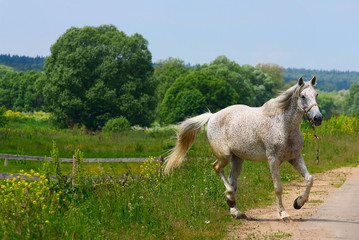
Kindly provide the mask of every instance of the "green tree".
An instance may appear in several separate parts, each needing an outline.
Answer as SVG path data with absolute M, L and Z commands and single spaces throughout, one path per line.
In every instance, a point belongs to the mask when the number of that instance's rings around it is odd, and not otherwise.
M 218 56 L 211 64 L 198 67 L 203 73 L 214 76 L 227 82 L 234 88 L 239 96 L 238 103 L 245 104 L 251 106 L 260 106 L 268 100 L 276 95 L 277 88 L 280 84 L 271 75 L 264 72 L 258 67 L 254 67 L 249 65 L 245 65 L 241 66 L 233 61 L 230 61 L 227 57 L 223 56 Z
M 359 113 L 359 83 L 354 83 L 356 84 L 352 84 L 349 90 L 349 93 L 346 98 L 344 104 L 344 110 L 347 115 L 350 115 Z
M 199 71 L 190 71 L 187 75 L 183 75 L 176 79 L 165 95 L 163 102 L 160 104 L 158 114 L 160 122 L 169 123 L 175 123 L 184 119 L 184 118 L 203 113 L 208 109 L 215 112 L 223 108 L 237 103 L 238 99 L 238 95 L 234 89 L 225 81 Z
M 2 65 L 0 65 L 0 79 L 8 72 L 14 72 L 13 68 L 8 66 Z
M 4 105 L 8 109 L 19 111 L 28 111 L 41 110 L 43 105 L 43 99 L 42 92 L 36 88 L 36 82 L 40 79 L 44 77 L 44 73 L 40 72 L 33 71 L 21 72 L 9 72 L 4 75 L 0 80 L 0 105 Z
M 284 75 L 285 69 L 282 67 L 276 64 L 271 64 L 267 63 L 269 64 L 259 64 L 255 67 L 258 68 L 259 68 L 263 71 L 262 72 L 266 73 L 272 78 L 274 90 L 279 90 L 283 87 L 284 83 Z
M 4 106 L 1 106 L 0 109 L 0 127 L 3 127 L 7 124 L 8 120 L 6 116 L 5 117 L 6 109 Z
M 249 80 L 242 74 L 242 70 L 241 66 L 233 61 L 230 61 L 227 57 L 223 56 L 219 56 L 212 62 L 208 65 L 204 65 L 200 68 L 203 73 L 211 75 L 223 80 L 229 83 L 236 91 L 239 96 L 238 103 L 249 105 L 254 105 L 252 100 L 253 96 L 251 87 L 252 85 Z
M 320 92 L 319 96 L 318 97 L 318 103 L 320 107 L 321 113 L 323 114 L 324 118 L 330 118 L 335 110 L 335 108 L 334 97 L 330 94 L 328 94 L 324 92 Z
M 293 80 L 297 81 L 298 77 L 302 77 L 305 79 L 311 79 L 315 75 L 317 78 L 318 85 L 317 88 L 321 90 L 326 92 L 330 92 L 336 90 L 338 91 L 343 89 L 348 90 L 353 83 L 359 83 L 359 72 L 351 71 L 347 71 L 329 70 L 331 71 L 323 70 L 301 69 L 287 68 L 284 73 L 284 78 L 285 82 Z
M 334 115 L 339 115 L 343 114 L 343 106 L 345 98 L 347 94 L 348 90 L 342 90 L 340 91 L 334 91 L 327 93 L 328 92 L 319 91 L 318 102 L 320 109 L 322 113 L 325 118 L 329 118 Z
M 174 58 L 168 58 L 168 59 L 161 61 L 160 61 L 155 65 L 154 70 L 154 77 L 158 85 L 156 90 L 156 94 L 158 99 L 158 103 L 162 102 L 166 92 L 176 79 L 183 74 L 187 73 L 187 69 L 183 60 L 178 59 Z
M 95 130 L 101 127 L 110 119 L 119 116 L 123 116 L 133 124 L 147 126 L 153 121 L 156 102 L 154 95 L 156 85 L 152 77 L 153 71 L 151 60 L 152 56 L 148 48 L 148 42 L 139 34 L 128 36 L 111 25 L 105 25 L 98 27 L 89 27 L 77 28 L 73 27 L 67 30 L 51 47 L 51 55 L 45 59 L 45 71 L 47 79 L 44 89 L 44 95 L 47 108 L 55 122 L 64 127 L 76 124 L 83 124 L 89 129 Z
M 241 75 L 245 78 L 250 81 L 252 91 L 251 92 L 252 102 L 251 106 L 260 106 L 273 97 L 277 94 L 277 92 L 275 88 L 275 83 L 269 75 L 265 73 L 260 69 L 249 65 L 243 65 L 242 68 Z

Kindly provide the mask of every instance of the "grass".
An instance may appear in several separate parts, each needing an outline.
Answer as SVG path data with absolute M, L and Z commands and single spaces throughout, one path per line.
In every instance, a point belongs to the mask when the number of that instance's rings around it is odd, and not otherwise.
M 89 133 L 82 129 L 64 129 L 60 130 L 52 127 L 48 120 L 39 121 L 35 119 L 26 119 L 22 120 L 16 119 L 10 122 L 5 128 L 0 128 L 0 153 L 39 156 L 48 156 L 52 146 L 52 141 L 55 141 L 60 150 L 61 156 L 59 157 L 71 158 L 76 149 L 80 149 L 85 152 L 87 158 L 98 157 L 104 158 L 109 157 L 119 158 L 122 157 L 137 157 L 158 156 L 163 154 L 173 146 L 171 139 L 174 134 L 174 130 L 154 131 L 146 131 L 142 130 L 119 133 L 115 134 L 98 132 L 93 132 Z
M 182 168 L 171 176 L 159 175 L 157 162 L 148 162 L 141 165 L 139 175 L 135 178 L 130 174 L 126 180 L 120 180 L 104 178 L 103 182 L 97 182 L 95 186 L 89 181 L 80 194 L 70 185 L 65 185 L 65 189 L 60 189 L 57 185 L 50 187 L 53 197 L 61 191 L 62 197 L 56 203 L 59 207 L 51 214 L 46 210 L 41 210 L 41 214 L 34 214 L 31 209 L 40 211 L 37 205 L 32 204 L 24 213 L 31 212 L 31 215 L 20 214 L 13 208 L 8 209 L 7 204 L 0 205 L 3 227 L 0 231 L 0 238 L 17 238 L 25 236 L 32 238 L 41 238 L 45 236 L 51 239 L 137 239 L 141 238 L 148 239 L 178 238 L 215 239 L 223 237 L 226 229 L 221 228 L 222 224 L 231 220 L 225 212 L 225 203 L 223 199 L 223 190 L 218 178 L 209 167 L 210 163 L 206 161 L 191 161 L 185 163 Z M 23 208 L 27 203 L 23 202 L 24 196 L 20 199 L 11 196 L 18 193 L 17 188 L 9 186 L 9 182 L 3 181 L 4 190 L 0 198 L 1 203 L 12 200 L 11 205 Z M 52 196 L 44 196 L 42 203 L 46 206 L 46 199 L 51 200 Z M 20 180 L 14 180 L 12 186 L 20 185 Z M 37 190 L 32 190 L 25 188 L 27 192 L 34 192 L 37 197 Z M 33 218 L 37 219 L 36 225 L 31 223 Z M 30 202 L 36 201 L 32 198 Z M 184 202 L 184 192 L 186 197 Z
M 213 157 L 204 131 L 199 136 L 195 144 L 188 154 L 188 160 L 169 176 L 164 176 L 158 163 L 151 160 L 141 164 L 133 163 L 89 163 L 83 164 L 83 176 L 60 186 L 59 182 L 43 183 L 49 190 L 34 185 L 30 189 L 27 184 L 34 181 L 17 180 L 0 181 L 0 239 L 37 239 L 41 238 L 58 239 L 222 239 L 226 234 L 228 224 L 240 224 L 240 221 L 231 218 L 225 200 L 223 183 L 213 170 L 211 165 Z M 0 149 L 6 153 L 13 153 L 15 148 L 28 155 L 49 155 L 53 150 L 52 139 L 56 142 L 61 157 L 72 156 L 75 148 L 80 147 L 86 157 L 148 156 L 153 153 L 161 154 L 174 144 L 170 141 L 173 131 L 134 131 L 116 135 L 105 135 L 101 133 L 88 134 L 81 130 L 56 130 L 46 121 L 39 123 L 30 121 L 14 121 L 6 128 L 0 129 Z M 343 166 L 357 166 L 359 162 L 359 140 L 357 127 L 353 132 L 345 117 L 339 117 L 335 122 L 325 122 L 316 130 L 319 136 L 320 164 L 315 164 L 316 150 L 311 131 L 305 124 L 302 128 L 305 139 L 303 154 L 309 171 L 313 173 Z M 267 162 L 245 162 L 238 183 L 237 204 L 242 211 L 271 204 L 275 199 L 272 180 Z M 29 173 L 33 169 L 45 175 L 41 162 L 11 160 L 5 169 L 1 160 L 1 171 L 18 172 L 22 169 Z M 288 162 L 281 165 L 281 178 L 283 183 L 303 179 Z M 61 172 L 65 175 L 71 175 L 72 163 L 61 163 Z M 269 236 L 265 239 L 279 239 L 287 237 L 284 232 Z M 86 176 L 98 175 L 96 182 Z M 122 146 L 131 146 L 125 154 Z M 89 179 L 81 184 L 76 182 L 82 179 Z M 335 127 L 338 121 L 342 127 Z M 53 166 L 51 174 L 56 175 Z M 118 178 L 125 173 L 127 177 Z M 225 170 L 228 175 L 229 166 Z
M 123 175 L 126 173 L 131 172 L 136 173 L 134 172 L 139 172 L 140 167 L 140 163 L 134 163 L 131 162 L 127 163 L 86 163 L 84 166 L 85 171 L 90 175 L 106 174 L 115 175 Z M 4 165 L 4 159 L 0 159 L 0 172 L 17 173 L 21 170 L 27 171 L 28 172 L 32 169 L 38 172 L 41 171 L 43 165 L 43 161 L 36 161 L 14 160 L 9 160 L 7 168 Z M 62 163 L 62 168 L 65 175 L 71 175 L 73 166 L 72 163 L 67 163 Z

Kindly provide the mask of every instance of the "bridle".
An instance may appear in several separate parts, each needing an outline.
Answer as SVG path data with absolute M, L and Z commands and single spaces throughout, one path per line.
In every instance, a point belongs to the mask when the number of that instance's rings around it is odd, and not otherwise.
M 306 114 L 310 111 L 312 107 L 317 106 L 318 106 L 319 109 L 319 105 L 316 103 L 313 104 L 308 107 L 309 108 L 304 109 L 304 108 L 300 106 L 299 102 L 297 100 L 297 104 L 300 110 L 304 112 Z

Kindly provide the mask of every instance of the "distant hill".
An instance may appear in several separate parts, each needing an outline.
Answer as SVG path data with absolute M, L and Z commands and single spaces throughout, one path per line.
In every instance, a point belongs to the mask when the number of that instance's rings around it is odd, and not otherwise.
M 293 80 L 297 81 L 301 76 L 306 80 L 310 80 L 314 75 L 317 77 L 318 85 L 318 89 L 328 92 L 336 90 L 338 91 L 344 89 L 349 89 L 353 83 L 359 83 L 359 72 L 351 71 L 341 71 L 333 70 L 329 71 L 319 70 L 301 69 L 291 68 L 287 68 L 284 73 L 284 79 L 286 83 Z
M 31 57 L 14 55 L 6 54 L 0 54 L 0 65 L 5 65 L 11 67 L 16 71 L 22 71 L 24 72 L 30 70 L 34 70 L 38 72 L 43 71 L 44 67 L 44 57 L 36 56 L 38 57 Z
M 301 69 L 293 68 L 287 68 L 284 73 L 284 77 L 285 83 L 292 81 L 296 81 L 302 76 L 306 80 L 310 80 L 315 74 L 317 77 L 318 85 L 318 89 L 328 92 L 336 90 L 349 89 L 353 83 L 359 83 L 359 72 L 353 71 L 341 71 L 333 70 L 329 71 L 323 70 Z M 44 70 L 44 61 L 45 57 L 39 57 L 41 56 L 34 57 L 22 56 L 6 54 L 0 54 L 0 65 L 10 66 L 15 71 L 23 71 L 34 70 L 38 72 Z M 195 67 L 187 63 L 187 67 L 191 68 Z M 156 66 L 157 62 L 152 65 Z

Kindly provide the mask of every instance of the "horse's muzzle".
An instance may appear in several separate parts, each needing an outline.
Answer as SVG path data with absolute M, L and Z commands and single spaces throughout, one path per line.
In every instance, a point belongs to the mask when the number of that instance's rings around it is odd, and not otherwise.
M 320 114 L 317 114 L 313 117 L 312 122 L 313 122 L 315 126 L 320 126 L 322 122 L 323 119 L 322 114 L 318 113 Z

